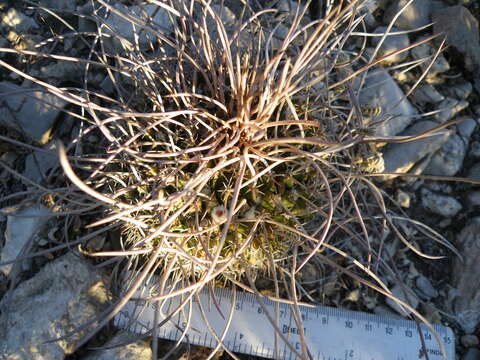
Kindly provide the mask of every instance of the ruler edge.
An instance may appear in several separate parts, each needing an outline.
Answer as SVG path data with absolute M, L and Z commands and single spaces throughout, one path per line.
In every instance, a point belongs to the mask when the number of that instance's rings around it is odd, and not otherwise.
M 410 329 L 418 330 L 418 325 L 423 329 L 431 332 L 430 328 L 424 323 L 417 324 L 414 320 L 405 319 L 400 317 L 387 317 L 370 313 L 322 305 L 313 305 L 299 305 L 299 309 L 300 313 L 307 311 L 319 311 L 329 316 L 333 316 L 350 319 L 352 317 L 358 320 L 377 322 L 386 325 L 395 325 Z M 443 343 L 448 356 L 443 358 L 447 360 L 455 360 L 455 334 L 450 326 L 441 324 L 431 324 L 432 328 L 441 336 L 449 336 L 452 341 L 448 344 Z M 282 308 L 291 309 L 292 304 L 285 302 L 278 302 L 266 296 L 263 296 L 263 305 L 268 306 L 274 306 L 277 304 Z M 220 296 L 227 299 L 232 303 L 232 289 L 215 287 L 213 290 L 216 296 Z M 259 304 L 257 296 L 253 293 L 242 291 L 237 291 L 237 302 L 239 293 L 242 297 L 249 299 L 251 303 Z M 138 334 L 142 334 L 142 332 L 130 331 L 131 327 L 127 328 L 118 325 L 120 316 L 124 316 L 123 309 L 114 317 L 113 322 L 115 327 Z M 199 296 L 206 296 L 211 299 L 210 290 L 204 286 L 198 293 Z M 236 351 L 226 346 L 229 351 L 242 353 L 248 355 L 260 357 L 265 357 L 265 355 Z M 157 338 L 172 341 L 177 341 L 180 336 L 174 336 L 173 338 L 161 337 Z M 205 343 L 187 342 L 195 346 L 206 347 Z M 154 277 L 147 282 L 141 285 L 141 288 L 147 287 Z M 133 304 L 137 300 L 129 300 L 126 305 Z M 183 343 L 188 341 L 182 340 Z M 351 317 L 347 317 L 350 313 Z M 438 347 L 438 342 L 435 341 Z

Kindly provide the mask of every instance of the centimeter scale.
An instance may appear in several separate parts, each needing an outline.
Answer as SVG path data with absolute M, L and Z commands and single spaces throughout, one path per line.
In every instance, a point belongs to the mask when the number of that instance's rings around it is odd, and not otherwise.
M 296 313 L 291 305 L 284 303 L 278 303 L 266 298 L 261 299 L 261 305 L 254 294 L 239 292 L 235 293 L 225 289 L 215 289 L 213 294 L 205 287 L 184 309 L 162 325 L 158 330 L 158 337 L 175 341 L 183 341 L 195 345 L 214 348 L 221 342 L 225 347 L 233 352 L 268 358 L 287 360 L 294 359 L 331 360 L 409 360 L 422 359 L 437 360 L 444 359 L 455 360 L 454 336 L 451 328 L 434 324 L 435 333 L 431 331 L 424 325 L 417 326 L 414 321 L 385 317 L 321 306 L 309 307 L 301 305 Z M 160 303 L 131 300 L 115 318 L 115 325 L 141 335 L 151 330 L 154 324 L 155 308 Z M 180 305 L 181 295 L 164 302 L 162 307 L 157 313 L 157 324 L 165 320 L 165 314 L 169 314 Z M 279 326 L 280 334 L 276 335 L 270 319 Z M 150 293 L 147 285 L 140 290 L 144 297 Z M 305 339 L 306 347 L 302 346 L 301 336 Z M 296 320 L 302 318 L 301 324 Z

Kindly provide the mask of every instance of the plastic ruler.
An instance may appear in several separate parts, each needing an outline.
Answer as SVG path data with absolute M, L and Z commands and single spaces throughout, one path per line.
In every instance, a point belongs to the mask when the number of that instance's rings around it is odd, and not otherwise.
M 221 341 L 224 346 L 233 352 L 268 358 L 287 360 L 294 359 L 333 360 L 409 360 L 422 359 L 437 360 L 442 359 L 455 360 L 455 344 L 453 332 L 448 326 L 434 325 L 437 336 L 424 325 L 419 326 L 413 321 L 396 318 L 383 317 L 365 313 L 320 306 L 310 307 L 302 306 L 295 312 L 290 304 L 275 302 L 267 298 L 258 299 L 254 294 L 239 292 L 235 293 L 225 289 L 216 289 L 212 292 L 204 288 L 184 309 L 159 327 L 158 336 L 165 339 L 187 342 L 191 344 L 213 348 Z M 140 300 L 131 300 L 115 318 L 115 326 L 140 334 L 150 331 L 153 327 L 155 310 L 159 303 L 153 303 Z M 157 312 L 157 324 L 178 307 L 181 296 L 164 301 Z M 267 314 L 278 323 L 281 334 L 277 336 Z M 442 356 L 441 346 L 439 340 L 446 351 L 446 357 Z M 302 347 L 301 336 L 304 336 L 306 347 Z M 143 296 L 148 293 L 148 287 L 143 287 Z M 302 317 L 301 326 L 298 319 Z M 229 322 L 228 330 L 225 326 Z

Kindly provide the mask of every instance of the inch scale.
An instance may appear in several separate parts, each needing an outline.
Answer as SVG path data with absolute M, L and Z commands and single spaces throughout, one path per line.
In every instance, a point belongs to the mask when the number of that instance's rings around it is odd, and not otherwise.
M 455 360 L 455 344 L 453 332 L 449 327 L 434 324 L 435 334 L 424 325 L 417 326 L 414 321 L 384 317 L 334 308 L 319 306 L 312 307 L 300 306 L 297 314 L 289 304 L 275 302 L 267 298 L 261 299 L 261 305 L 254 294 L 240 292 L 234 293 L 226 289 L 214 289 L 214 295 L 205 287 L 184 309 L 159 328 L 158 336 L 164 339 L 187 342 L 193 345 L 215 348 L 221 340 L 224 347 L 233 352 L 268 358 L 286 360 L 302 359 L 325 360 L 412 360 L 421 359 L 438 360 L 442 359 Z M 138 334 L 143 334 L 152 330 L 157 303 L 135 300 L 131 300 L 115 318 L 114 322 L 116 326 Z M 178 306 L 181 300 L 179 295 L 166 301 L 158 311 L 158 324 Z M 281 335 L 276 335 L 269 318 L 277 319 Z M 143 296 L 149 293 L 149 287 L 145 285 L 142 289 Z M 301 336 L 304 336 L 307 348 L 302 347 Z M 302 318 L 301 325 L 294 319 Z

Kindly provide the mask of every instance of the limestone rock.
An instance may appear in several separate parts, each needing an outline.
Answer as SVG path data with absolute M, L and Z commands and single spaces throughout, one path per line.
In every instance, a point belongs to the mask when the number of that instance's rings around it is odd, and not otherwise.
M 469 102 L 462 100 L 458 100 L 451 98 L 447 97 L 447 98 L 438 104 L 436 108 L 440 111 L 434 116 L 436 120 L 442 123 L 447 121 L 451 119 L 458 113 L 468 107 Z
M 447 140 L 451 132 L 442 130 L 435 135 L 412 141 L 404 143 L 396 143 L 387 145 L 384 152 L 385 172 L 405 173 L 414 166 L 416 162 L 420 160 L 425 156 L 439 149 Z M 400 135 L 411 136 L 424 132 L 438 125 L 436 123 L 429 121 L 421 121 L 412 126 Z M 391 178 L 395 176 L 387 176 L 387 178 Z
M 0 99 L 0 123 L 14 129 L 22 132 L 34 140 L 42 144 L 48 142 L 54 121 L 60 113 L 62 108 L 66 105 L 65 101 L 54 95 L 48 93 L 40 89 L 37 91 L 32 91 L 32 89 L 24 88 L 8 82 L 0 82 L 0 93 L 3 93 Z
M 434 34 L 446 33 L 446 44 L 454 47 L 464 55 L 466 69 L 473 72 L 480 64 L 480 44 L 479 25 L 477 19 L 472 15 L 468 9 L 463 6 L 453 6 L 438 10 L 433 12 Z
M 137 22 L 144 23 L 149 22 L 151 27 L 157 28 L 161 32 L 167 33 L 174 29 L 170 20 L 168 11 L 161 7 L 152 4 L 141 6 L 137 5 L 129 7 L 120 3 L 118 3 L 112 6 L 118 12 L 124 14 L 124 16 L 119 15 L 112 10 L 105 21 L 106 28 L 104 32 L 114 35 L 117 41 L 114 41 L 114 48 L 119 51 L 127 49 L 131 49 L 136 40 L 136 36 L 138 36 L 138 42 L 140 47 L 146 47 L 149 42 L 155 42 L 156 36 L 155 34 L 147 30 L 140 32 L 138 31 L 140 27 L 131 21 L 127 21 L 126 17 L 133 17 Z
M 424 26 L 430 23 L 431 11 L 431 0 L 415 0 L 401 13 L 395 22 L 395 25 L 403 29 L 413 29 Z M 385 23 L 389 23 L 393 18 L 408 2 L 408 0 L 394 0 L 386 12 Z
M 418 299 L 411 289 L 403 287 L 399 285 L 395 285 L 392 290 L 392 294 L 397 298 L 402 301 L 408 303 L 412 308 L 416 309 L 419 303 Z M 407 309 L 406 309 L 393 300 L 388 297 L 386 301 L 390 307 L 398 313 L 403 316 L 407 316 L 411 312 Z
M 383 68 L 378 68 L 368 73 L 365 83 L 359 95 L 359 102 L 362 107 L 381 107 L 382 111 L 380 115 L 384 121 L 375 126 L 375 135 L 380 136 L 390 136 L 398 134 L 406 128 L 412 120 L 412 116 L 417 115 L 417 111 L 404 96 L 403 92 L 392 77 Z
M 3 360 L 29 360 L 62 359 L 67 355 L 72 353 L 81 336 L 95 327 L 95 322 L 86 329 L 63 340 L 52 342 L 47 341 L 63 336 L 84 324 L 105 309 L 108 300 L 106 291 L 100 276 L 81 255 L 71 252 L 49 263 L 32 278 L 21 283 L 11 294 L 4 297 L 1 306 L 4 310 L 0 318 L 0 352 Z
M 445 98 L 441 93 L 437 91 L 433 85 L 429 84 L 419 85 L 413 92 L 412 95 L 415 103 L 422 104 L 429 103 L 437 103 L 443 101 Z
M 50 170 L 58 165 L 58 159 L 56 151 L 56 146 L 53 142 L 46 145 L 44 149 L 53 152 L 49 154 L 42 151 L 35 151 L 27 156 L 25 160 L 25 168 L 23 172 L 24 176 L 29 179 L 36 183 L 39 183 L 46 178 Z
M 422 205 L 428 210 L 438 215 L 448 218 L 454 217 L 461 209 L 462 211 L 462 206 L 459 201 L 452 197 L 435 193 L 423 187 L 421 191 L 422 199 Z
M 420 65 L 422 69 L 426 71 L 429 66 L 427 78 L 431 78 L 440 73 L 448 71 L 450 69 L 450 65 L 442 54 L 440 54 L 436 57 L 431 66 L 430 65 L 431 61 L 435 55 L 437 49 L 429 42 L 415 46 L 411 51 L 412 55 L 414 59 L 419 60 L 424 60 Z M 424 38 L 419 38 L 418 41 L 422 40 Z
M 410 42 L 407 34 L 402 34 L 398 35 L 387 35 L 384 39 L 378 53 L 378 57 L 382 57 L 392 52 L 397 51 L 403 48 L 408 46 Z M 397 63 L 403 61 L 408 55 L 409 51 L 405 51 L 389 57 L 385 59 L 382 63 L 389 64 Z M 374 31 L 375 34 L 384 34 L 388 28 L 384 26 L 379 26 Z M 382 36 L 376 36 L 372 38 L 372 42 L 373 46 L 377 46 L 382 39 Z M 395 27 L 390 28 L 390 33 L 402 31 Z
M 451 136 L 433 156 L 428 166 L 424 172 L 425 174 L 443 176 L 454 176 L 462 167 L 466 152 L 467 143 L 458 135 L 455 134 Z
M 1 251 L 0 261 L 8 261 L 15 260 L 17 257 L 48 220 L 49 210 L 40 204 L 35 206 L 27 207 L 7 217 L 7 225 L 5 233 L 5 244 Z M 7 275 L 11 272 L 12 264 L 1 266 L 0 271 Z

